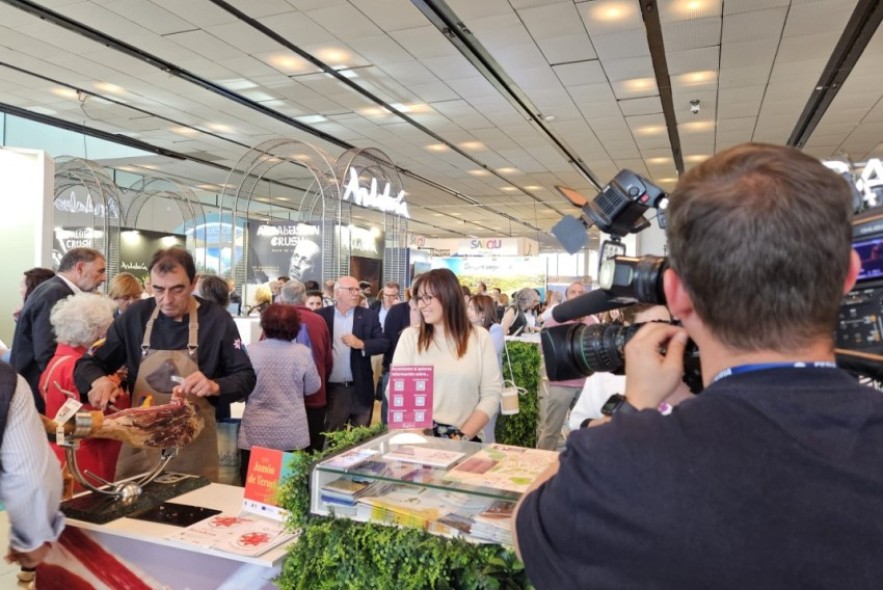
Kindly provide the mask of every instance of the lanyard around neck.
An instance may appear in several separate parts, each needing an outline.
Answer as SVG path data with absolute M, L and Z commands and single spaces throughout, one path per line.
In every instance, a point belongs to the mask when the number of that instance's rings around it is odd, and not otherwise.
M 729 376 L 761 371 L 782 368 L 797 368 L 801 369 L 824 368 L 836 368 L 836 363 L 829 361 L 822 361 L 818 362 L 786 362 L 749 364 L 741 365 L 725 369 L 713 377 L 712 384 Z

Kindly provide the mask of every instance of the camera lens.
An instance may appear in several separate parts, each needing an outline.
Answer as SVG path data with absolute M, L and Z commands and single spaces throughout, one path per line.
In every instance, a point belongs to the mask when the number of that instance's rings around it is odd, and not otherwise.
M 668 261 L 666 257 L 648 255 L 642 258 L 622 256 L 617 256 L 604 262 L 599 273 L 599 280 L 601 288 L 609 291 L 618 296 L 628 297 L 643 303 L 665 304 L 665 296 L 663 286 L 663 278 L 664 272 L 668 267 Z

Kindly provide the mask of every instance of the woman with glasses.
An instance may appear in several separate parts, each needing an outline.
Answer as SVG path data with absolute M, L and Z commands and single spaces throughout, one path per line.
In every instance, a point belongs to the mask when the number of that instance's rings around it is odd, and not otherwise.
M 391 365 L 433 365 L 433 416 L 435 433 L 440 436 L 477 440 L 489 419 L 499 407 L 502 387 L 502 378 L 494 345 L 487 330 L 470 322 L 459 283 L 455 275 L 448 269 L 435 269 L 419 276 L 414 282 L 412 288 L 420 315 L 419 326 L 406 328 L 401 334 Z

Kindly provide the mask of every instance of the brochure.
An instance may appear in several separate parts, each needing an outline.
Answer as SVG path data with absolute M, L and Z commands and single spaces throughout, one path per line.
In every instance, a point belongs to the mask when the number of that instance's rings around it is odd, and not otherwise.
M 239 515 L 223 513 L 199 522 L 165 537 L 171 540 L 246 556 L 257 556 L 297 536 L 286 531 L 283 523 L 250 515 Z
M 390 366 L 388 393 L 388 425 L 390 430 L 403 429 L 419 429 L 432 427 L 433 392 L 433 374 L 434 368 L 430 366 Z
M 491 444 L 454 467 L 443 476 L 444 479 L 468 484 L 521 493 L 525 492 L 532 482 L 550 465 L 558 459 L 558 452 L 527 448 L 498 444 Z
M 418 445 L 402 445 L 395 450 L 387 453 L 382 457 L 386 460 L 392 460 L 444 468 L 448 467 L 466 455 L 462 452 L 450 451 Z

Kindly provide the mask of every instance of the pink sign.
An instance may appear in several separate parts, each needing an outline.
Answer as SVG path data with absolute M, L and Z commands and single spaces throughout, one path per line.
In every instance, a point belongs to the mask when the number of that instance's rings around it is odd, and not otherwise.
M 388 426 L 390 430 L 399 429 L 431 428 L 432 424 L 433 392 L 433 366 L 390 366 L 389 387 Z

